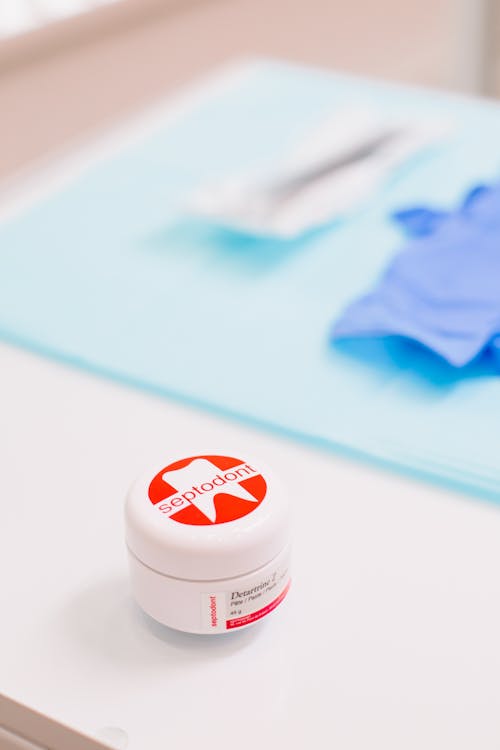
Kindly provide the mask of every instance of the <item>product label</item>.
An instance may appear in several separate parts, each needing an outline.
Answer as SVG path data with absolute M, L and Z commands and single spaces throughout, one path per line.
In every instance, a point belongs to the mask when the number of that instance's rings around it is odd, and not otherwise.
M 149 499 L 159 513 L 168 519 L 188 525 L 212 525 L 234 521 L 254 511 L 266 496 L 267 487 L 264 478 L 254 466 L 236 458 L 210 455 L 185 458 L 163 468 L 151 481 L 148 493 Z
M 223 592 L 205 593 L 201 595 L 202 619 L 202 625 L 205 633 L 222 632 L 239 628 L 252 623 L 264 617 L 278 607 L 286 596 L 290 587 L 290 579 L 288 567 L 282 566 L 267 576 L 263 575 L 260 580 L 257 576 L 254 582 L 246 587 Z

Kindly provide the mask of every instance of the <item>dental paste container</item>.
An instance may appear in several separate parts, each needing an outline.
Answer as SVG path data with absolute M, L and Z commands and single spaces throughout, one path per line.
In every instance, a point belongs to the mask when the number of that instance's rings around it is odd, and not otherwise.
M 177 630 L 202 634 L 216 634 L 244 628 L 269 615 L 284 600 L 290 585 L 290 536 L 289 501 L 280 483 L 261 463 L 222 455 L 200 455 L 171 461 L 139 479 L 132 487 L 126 500 L 126 534 L 133 594 L 143 610 L 156 620 Z

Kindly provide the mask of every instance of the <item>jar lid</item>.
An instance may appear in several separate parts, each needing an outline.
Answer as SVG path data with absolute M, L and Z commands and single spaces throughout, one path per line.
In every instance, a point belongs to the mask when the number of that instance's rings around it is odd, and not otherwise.
M 259 462 L 243 460 L 225 455 L 210 455 L 206 454 L 169 461 L 162 468 L 158 467 L 136 480 L 127 497 L 125 516 L 127 545 L 132 553 L 144 564 L 159 572 L 173 577 L 192 580 L 213 580 L 243 575 L 265 565 L 284 549 L 289 540 L 289 503 L 281 485 L 274 475 Z

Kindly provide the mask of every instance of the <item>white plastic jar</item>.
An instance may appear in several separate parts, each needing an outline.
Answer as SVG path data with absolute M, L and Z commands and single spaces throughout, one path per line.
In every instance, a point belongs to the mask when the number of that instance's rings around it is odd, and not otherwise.
M 269 615 L 284 600 L 290 585 L 290 523 L 289 500 L 277 479 L 258 462 L 247 461 L 224 455 L 199 455 L 169 462 L 162 468 L 145 475 L 135 482 L 127 497 L 125 519 L 132 589 L 135 597 L 142 609 L 159 622 L 182 631 L 201 634 L 221 633 L 246 627 Z

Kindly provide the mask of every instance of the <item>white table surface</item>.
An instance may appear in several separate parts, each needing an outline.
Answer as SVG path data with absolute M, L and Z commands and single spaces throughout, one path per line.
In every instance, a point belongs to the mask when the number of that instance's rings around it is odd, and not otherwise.
M 247 750 L 256 748 L 376 750 L 499 750 L 500 738 L 500 508 L 378 470 L 94 377 L 9 346 L 0 345 L 0 474 L 2 481 L 0 525 L 0 691 L 76 728 L 103 737 L 127 737 L 130 750 L 182 750 L 195 747 Z M 123 538 L 122 507 L 126 487 L 145 464 L 199 451 L 211 452 L 216 445 L 235 455 L 259 454 L 278 471 L 295 479 L 290 491 L 295 508 L 294 573 L 291 594 L 273 616 L 251 629 L 218 637 L 180 635 L 153 622 L 139 611 L 129 593 Z

